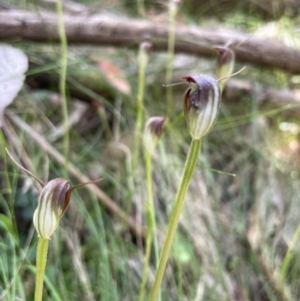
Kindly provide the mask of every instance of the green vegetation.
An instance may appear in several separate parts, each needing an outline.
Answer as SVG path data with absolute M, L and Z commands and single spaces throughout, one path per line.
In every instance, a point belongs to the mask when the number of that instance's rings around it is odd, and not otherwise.
M 139 12 L 138 17 L 168 24 L 171 34 L 167 51 L 142 53 L 143 49 L 120 48 L 111 46 L 67 45 L 62 22 L 59 27 L 60 42 L 37 43 L 28 41 L 12 40 L 4 42 L 21 49 L 27 54 L 30 64 L 25 83 L 19 95 L 6 111 L 6 123 L 0 131 L 0 301 L 34 300 L 36 277 L 36 252 L 39 239 L 32 223 L 40 192 L 39 185 L 14 164 L 5 151 L 5 146 L 21 165 L 46 183 L 55 178 L 69 178 L 71 187 L 101 178 L 102 182 L 88 185 L 72 193 L 70 204 L 49 242 L 43 293 L 43 301 L 135 301 L 154 300 L 159 291 L 161 301 L 296 301 L 300 299 L 299 281 L 300 275 L 299 213 L 300 207 L 300 105 L 279 105 L 271 101 L 260 101 L 266 88 L 300 90 L 299 78 L 280 70 L 273 70 L 236 61 L 233 73 L 247 66 L 235 79 L 246 82 L 252 87 L 250 93 L 241 92 L 238 98 L 231 99 L 226 87 L 218 117 L 208 136 L 192 139 L 183 112 L 184 93 L 188 85 L 165 87 L 161 85 L 178 82 L 178 78 L 199 74 L 217 75 L 216 60 L 189 56 L 173 53 L 173 24 L 183 24 L 217 28 L 242 29 L 252 35 L 271 35 L 271 27 L 274 35 L 293 47 L 299 46 L 299 19 L 285 5 L 287 1 L 273 1 L 273 13 L 265 12 L 271 0 L 263 0 L 258 8 L 254 4 L 230 6 L 230 1 L 226 4 L 212 0 L 198 6 L 196 0 L 180 4 L 176 1 L 171 5 L 179 5 L 169 18 L 170 6 L 152 1 L 92 1 L 81 1 L 93 11 L 109 14 L 132 16 Z M 167 118 L 163 135 L 153 153 L 145 151 L 142 141 L 145 121 L 152 116 L 163 116 Z M 38 10 L 39 4 L 34 1 L 12 1 L 10 5 Z M 162 253 L 163 262 L 159 274 L 162 284 L 155 277 L 158 266 L 157 253 Z M 172 243 L 163 253 L 165 237 L 169 230 Z M 193 162 L 186 163 L 191 145 Z M 188 175 L 186 180 L 181 180 L 184 169 Z M 62 12 L 62 8 L 53 6 L 53 11 Z M 181 203 L 173 207 L 179 198 Z

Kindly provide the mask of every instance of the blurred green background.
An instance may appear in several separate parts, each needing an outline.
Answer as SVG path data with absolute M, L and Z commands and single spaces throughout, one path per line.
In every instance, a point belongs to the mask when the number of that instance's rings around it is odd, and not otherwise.
M 298 236 L 300 196 L 300 141 L 299 102 L 300 80 L 297 74 L 289 74 L 283 70 L 237 62 L 235 72 L 246 65 L 246 70 L 229 80 L 223 99 L 218 120 L 213 130 L 204 140 L 199 162 L 190 186 L 162 286 L 162 301 L 212 301 L 227 300 L 240 301 L 299 300 L 300 248 Z M 37 237 L 32 225 L 32 216 L 38 200 L 38 190 L 34 182 L 13 165 L 5 153 L 4 146 L 8 147 L 21 164 L 44 181 L 58 177 L 69 178 L 73 186 L 81 181 L 46 149 L 44 144 L 33 137 L 34 131 L 60 154 L 65 156 L 64 119 L 61 103 L 61 44 L 52 42 L 42 43 L 22 40 L 17 38 L 1 41 L 23 50 L 29 58 L 29 68 L 23 88 L 9 109 L 5 127 L 1 130 L 0 180 L 0 301 L 33 300 L 35 277 L 35 257 Z M 134 162 L 134 139 L 141 139 L 142 132 L 135 133 L 139 80 L 138 49 L 98 45 L 73 45 L 67 47 L 66 95 L 69 120 L 68 162 L 91 179 L 104 178 L 98 186 L 118 207 L 140 227 L 146 224 L 145 210 L 146 196 L 145 169 L 142 143 L 140 143 L 136 162 Z M 123 221 L 109 210 L 95 193 L 83 188 L 73 193 L 70 207 L 50 242 L 43 300 L 70 300 L 133 301 L 138 299 L 144 261 L 145 241 Z M 170 54 L 167 50 L 151 53 L 146 67 L 143 112 L 143 126 L 148 117 L 156 115 L 169 117 L 163 136 L 153 158 L 153 191 L 158 231 L 158 241 L 161 246 L 191 139 L 186 126 L 182 110 L 183 96 L 186 86 L 164 87 Z M 212 30 L 223 29 L 243 32 L 253 37 L 274 39 L 299 51 L 300 31 L 299 2 L 284 0 L 238 1 L 205 1 L 189 0 L 179 4 L 175 22 L 177 26 L 187 25 Z M 63 2 L 65 14 L 101 14 L 115 18 L 124 17 L 148 20 L 157 24 L 169 24 L 169 2 L 163 1 L 120 0 L 102 1 L 87 0 L 80 2 Z M 216 74 L 216 56 L 210 58 L 174 53 L 171 64 L 173 84 L 182 76 L 199 73 Z M 44 11 L 56 13 L 55 1 L 22 1 L 1 2 L 0 6 L 40 13 Z M 155 274 L 154 255 L 152 255 L 147 279 L 146 300 Z M 11 118 L 11 113 L 33 130 L 27 132 Z M 287 98 L 275 99 L 283 91 L 294 95 L 294 103 Z M 172 112 L 167 107 L 168 93 L 172 94 Z M 282 273 L 284 258 L 289 258 L 284 271 Z M 265 94 L 273 88 L 276 94 Z

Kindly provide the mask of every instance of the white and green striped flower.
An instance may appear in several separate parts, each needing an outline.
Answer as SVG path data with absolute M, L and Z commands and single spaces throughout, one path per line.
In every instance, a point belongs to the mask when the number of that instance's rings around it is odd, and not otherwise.
M 12 156 L 6 148 L 6 152 L 15 164 L 38 182 L 42 189 L 40 195 L 37 208 L 34 213 L 33 219 L 33 223 L 39 237 L 44 239 L 49 240 L 58 227 L 60 221 L 64 214 L 67 209 L 70 202 L 71 193 L 76 189 L 89 184 L 98 182 L 102 179 L 99 179 L 92 181 L 76 185 L 77 186 L 70 187 L 68 180 L 61 178 L 56 178 L 52 180 L 45 184 L 37 177 L 17 162 Z
M 56 178 L 47 183 L 42 189 L 39 199 L 38 206 L 34 212 L 33 221 L 36 230 L 39 236 L 45 239 L 50 239 L 53 234 L 57 228 L 59 224 L 60 220 L 64 214 L 68 206 L 72 189 L 70 189 L 69 181 L 65 179 L 61 178 Z
M 149 118 L 145 126 L 144 135 L 143 137 L 145 149 L 151 154 L 152 154 L 160 139 L 162 135 L 163 126 L 166 120 L 166 118 L 158 116 L 154 116 L 154 117 Z
M 184 95 L 184 113 L 189 131 L 193 139 L 197 140 L 201 139 L 210 132 L 216 119 L 218 115 L 219 107 L 221 98 L 220 97 L 220 90 L 218 82 L 216 79 L 210 76 L 199 74 L 201 75 L 187 76 L 181 78 L 187 81 L 190 85 Z
M 224 78 L 230 76 L 233 72 L 235 61 L 235 57 L 234 53 L 229 47 L 223 46 L 215 46 L 214 48 L 216 51 L 218 55 L 217 60 L 217 76 L 219 79 Z

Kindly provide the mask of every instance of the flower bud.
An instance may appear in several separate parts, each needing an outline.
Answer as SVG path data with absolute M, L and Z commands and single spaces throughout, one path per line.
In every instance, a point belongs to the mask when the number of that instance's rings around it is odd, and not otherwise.
M 37 232 L 40 237 L 44 239 L 50 239 L 52 235 L 58 227 L 60 220 L 68 206 L 70 199 L 71 192 L 69 182 L 68 180 L 62 178 L 58 178 L 52 180 L 45 185 L 42 189 L 39 199 L 38 206 L 34 213 L 33 222 Z
M 215 46 L 214 48 L 216 51 L 218 55 L 217 60 L 217 76 L 219 79 L 230 76 L 232 73 L 234 68 L 235 58 L 234 52 L 229 48 L 224 46 Z M 223 82 L 224 86 L 225 82 Z
M 162 135 L 162 133 L 163 125 L 166 119 L 163 117 L 154 116 L 156 117 L 150 117 L 146 124 L 144 134 L 144 145 L 147 151 L 151 154 L 152 154 Z
M 144 41 L 140 43 L 139 50 L 139 56 L 138 58 L 141 65 L 142 63 L 145 67 L 148 63 L 148 61 L 150 57 L 152 49 L 152 43 L 149 41 Z
M 70 200 L 71 193 L 76 189 L 84 186 L 88 184 L 99 182 L 102 179 L 99 179 L 79 184 L 70 188 L 69 182 L 70 181 L 62 178 L 57 178 L 52 180 L 45 185 L 41 180 L 32 173 L 19 164 L 12 156 L 6 148 L 6 152 L 15 164 L 38 182 L 42 189 L 39 199 L 37 208 L 34 213 L 33 219 L 33 223 L 39 236 L 44 239 L 50 239 L 53 234 L 57 228 L 59 224 L 60 220 L 63 216 L 69 204 Z
M 189 131 L 193 139 L 201 139 L 210 132 L 217 117 L 219 109 L 220 99 L 220 91 L 218 81 L 214 78 L 210 76 L 204 75 L 197 75 L 193 76 L 186 76 L 181 78 L 189 82 L 190 86 L 187 90 L 184 95 L 184 113 Z

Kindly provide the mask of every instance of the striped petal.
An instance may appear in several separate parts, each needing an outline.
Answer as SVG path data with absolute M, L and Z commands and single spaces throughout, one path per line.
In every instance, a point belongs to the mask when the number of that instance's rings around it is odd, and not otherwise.
M 67 180 L 62 178 L 57 178 L 47 183 L 43 188 L 39 198 L 38 206 L 34 213 L 33 222 L 37 232 L 39 236 L 45 239 L 50 239 L 52 235 L 58 227 L 60 220 L 69 202 L 69 194 L 67 193 L 70 187 Z
M 162 135 L 163 130 L 163 126 L 166 120 L 164 117 L 156 116 L 149 118 L 145 126 L 143 141 L 144 139 L 144 145 L 147 151 L 151 154 L 152 154 Z
M 194 76 L 186 76 L 182 78 L 190 83 L 190 86 L 184 95 L 184 112 L 187 123 L 188 128 L 191 135 L 193 139 L 201 139 L 210 132 L 216 119 L 218 115 L 220 100 L 220 91 L 219 86 L 217 80 L 210 76 L 204 75 L 196 75 Z

